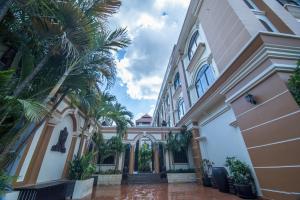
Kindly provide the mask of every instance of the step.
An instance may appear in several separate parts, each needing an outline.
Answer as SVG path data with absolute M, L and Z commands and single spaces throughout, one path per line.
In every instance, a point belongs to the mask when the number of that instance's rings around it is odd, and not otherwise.
M 125 184 L 147 184 L 162 183 L 166 183 L 167 181 L 167 179 L 162 179 L 160 178 L 160 174 L 143 173 L 139 173 L 141 174 L 128 175 L 127 180 L 125 180 L 121 181 Z

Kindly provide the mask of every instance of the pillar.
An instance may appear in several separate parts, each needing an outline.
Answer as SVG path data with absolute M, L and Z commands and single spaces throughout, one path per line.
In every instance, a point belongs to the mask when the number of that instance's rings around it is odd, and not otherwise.
M 131 144 L 130 152 L 129 167 L 129 174 L 133 174 L 134 168 L 134 157 L 135 153 L 134 155 L 135 150 L 134 152 L 135 145 L 133 144 Z
M 50 141 L 55 125 L 54 123 L 47 122 L 45 126 L 41 135 L 40 136 L 36 147 L 31 160 L 23 182 L 25 184 L 35 184 L 37 180 L 40 170 L 44 157 L 46 153 L 47 148 Z
M 66 178 L 68 177 L 69 169 L 69 164 L 71 160 L 72 162 L 73 157 L 76 144 L 77 140 L 77 135 L 73 135 L 72 138 L 71 143 L 67 157 L 64 168 L 62 176 L 62 178 Z
M 201 168 L 202 156 L 201 154 L 199 141 L 197 138 L 201 137 L 200 136 L 199 130 L 197 122 L 193 122 L 193 126 L 191 130 L 192 132 L 191 144 L 192 146 L 192 152 L 194 164 L 196 176 L 197 183 L 202 184 L 202 173 Z
M 154 164 L 155 172 L 158 173 L 159 173 L 159 150 L 158 146 L 156 146 L 154 152 Z

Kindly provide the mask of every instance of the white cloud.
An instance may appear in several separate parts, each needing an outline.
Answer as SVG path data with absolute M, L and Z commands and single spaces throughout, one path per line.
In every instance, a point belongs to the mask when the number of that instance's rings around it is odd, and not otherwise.
M 158 95 L 159 91 L 171 51 L 177 40 L 179 34 L 189 1 L 189 0 L 122 0 L 123 4 L 119 12 L 114 19 L 115 22 L 118 26 L 127 27 L 129 35 L 132 40 L 132 44 L 126 49 L 125 57 L 117 63 L 118 76 L 127 88 L 127 94 L 133 99 L 156 99 Z

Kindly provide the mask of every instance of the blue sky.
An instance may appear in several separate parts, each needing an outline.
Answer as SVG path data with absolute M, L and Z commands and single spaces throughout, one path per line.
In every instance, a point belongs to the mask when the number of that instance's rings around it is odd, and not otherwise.
M 146 113 L 153 114 L 153 113 L 160 88 L 167 65 L 173 46 L 177 41 L 178 37 L 186 12 L 190 0 L 123 0 L 120 12 L 115 15 L 112 20 L 114 26 L 127 27 L 128 34 L 133 43 L 129 47 L 116 53 L 118 77 L 114 87 L 112 88 L 111 93 L 117 96 L 118 101 L 134 113 L 136 119 Z

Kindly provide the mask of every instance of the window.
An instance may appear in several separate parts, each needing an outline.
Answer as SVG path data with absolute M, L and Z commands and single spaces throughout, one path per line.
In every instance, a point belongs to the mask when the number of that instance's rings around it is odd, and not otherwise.
M 285 4 L 289 4 L 293 5 L 300 6 L 300 0 L 277 0 L 280 4 L 284 6 Z
M 245 4 L 251 9 L 256 9 L 256 8 L 253 3 L 254 2 L 250 2 L 249 0 L 244 0 Z
M 105 159 L 104 160 L 102 164 L 115 164 L 115 157 L 112 155 L 110 156 Z
M 273 32 L 273 30 L 268 24 L 268 23 L 261 19 L 259 19 L 259 20 L 266 29 L 267 31 L 272 32 Z
M 177 72 L 174 79 L 174 86 L 175 90 L 181 85 L 180 81 L 180 77 L 179 72 Z
M 115 157 L 116 156 L 112 155 L 104 159 L 102 163 L 100 163 L 101 159 L 101 155 L 99 154 L 98 158 L 98 162 L 96 163 L 100 164 L 104 164 L 111 165 L 115 164 Z
M 184 102 L 182 98 L 178 101 L 178 119 L 181 119 L 184 115 L 185 113 Z
M 270 32 L 274 32 L 277 31 L 273 24 L 272 24 L 266 16 L 262 15 L 256 15 L 256 16 L 264 27 L 265 27 L 266 30 Z
M 199 44 L 198 45 L 199 32 L 197 31 L 192 35 L 188 48 L 188 56 L 189 60 L 191 60 L 193 56 L 196 51 L 197 48 Z
M 188 163 L 187 155 L 186 151 L 182 149 L 181 151 L 177 152 L 173 152 L 173 157 L 174 163 Z
M 202 67 L 199 71 L 196 77 L 195 85 L 198 97 L 198 98 L 202 96 L 208 88 L 214 81 L 214 74 L 211 66 L 207 64 L 206 64 L 202 66 Z

